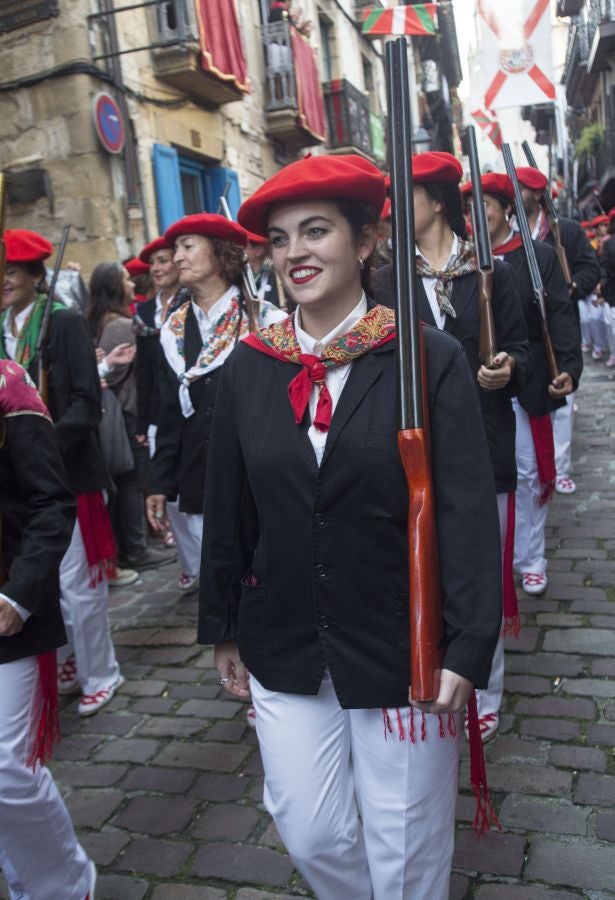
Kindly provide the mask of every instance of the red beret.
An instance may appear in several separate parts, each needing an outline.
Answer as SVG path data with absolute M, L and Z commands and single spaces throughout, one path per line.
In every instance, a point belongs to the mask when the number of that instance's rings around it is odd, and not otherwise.
M 161 250 L 172 250 L 172 246 L 166 241 L 164 237 L 158 237 L 145 246 L 139 255 L 141 261 L 149 266 L 151 256 L 155 253 Z
M 412 160 L 413 179 L 415 183 L 447 183 L 458 184 L 462 178 L 463 170 L 458 160 L 451 153 L 436 151 L 432 151 L 413 155 Z
M 167 242 L 172 245 L 177 238 L 184 235 L 197 234 L 212 238 L 216 238 L 232 242 L 245 248 L 248 239 L 246 232 L 241 226 L 221 215 L 206 213 L 199 213 L 186 216 L 172 224 L 165 232 L 164 236 Z
M 515 169 L 520 184 L 532 190 L 543 191 L 547 185 L 548 179 L 544 174 L 534 167 L 518 167 Z
M 248 242 L 261 245 L 269 244 L 269 238 L 263 235 L 260 235 L 253 232 L 248 231 L 247 234 Z
M 125 269 L 126 269 L 131 277 L 135 277 L 149 273 L 150 266 L 136 257 L 131 259 L 130 259 L 123 264 Z
M 37 232 L 21 229 L 6 229 L 3 235 L 6 251 L 6 263 L 26 263 L 41 262 L 51 256 L 53 249 L 53 244 Z
M 595 228 L 596 226 L 601 225 L 609 225 L 610 220 L 608 215 L 597 215 L 591 222 L 591 226 Z
M 610 209 L 608 213 L 609 220 L 615 218 L 615 207 L 614 207 Z
M 390 220 L 392 216 L 391 201 L 389 197 L 386 197 L 382 209 L 380 216 L 380 220 Z
M 589 220 L 585 220 L 580 222 L 581 227 L 585 229 L 589 227 L 590 226 L 590 222 Z
M 261 234 L 266 233 L 268 214 L 271 206 L 278 203 L 342 198 L 360 201 L 373 206 L 379 214 L 385 198 L 384 177 L 375 165 L 358 155 L 320 156 L 308 157 L 290 164 L 272 176 L 249 198 L 241 205 L 237 219 L 246 229 Z
M 508 174 L 491 172 L 481 176 L 481 183 L 484 193 L 494 195 L 498 195 L 511 202 L 514 200 L 514 190 L 512 182 Z M 460 188 L 462 195 L 469 195 L 472 190 L 472 182 L 467 182 Z

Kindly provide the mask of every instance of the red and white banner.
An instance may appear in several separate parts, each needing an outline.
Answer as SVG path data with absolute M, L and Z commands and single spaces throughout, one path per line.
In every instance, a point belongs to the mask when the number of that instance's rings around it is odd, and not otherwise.
M 471 115 L 479 126 L 491 140 L 498 150 L 501 150 L 503 144 L 501 131 L 497 116 L 495 113 L 478 108 L 471 112 Z
M 550 0 L 515 0 L 506 4 L 501 0 L 477 0 L 477 9 L 482 31 L 480 54 L 485 80 L 484 105 L 487 110 L 547 103 L 555 100 L 556 93 L 553 77 L 551 38 Z

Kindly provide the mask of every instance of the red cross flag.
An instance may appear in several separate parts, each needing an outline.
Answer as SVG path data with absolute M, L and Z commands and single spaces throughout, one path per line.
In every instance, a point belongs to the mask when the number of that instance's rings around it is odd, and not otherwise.
M 486 134 L 494 144 L 498 150 L 502 150 L 502 136 L 500 126 L 496 115 L 490 111 L 488 112 L 480 108 L 471 112 L 471 115 L 479 126 Z
M 505 3 L 500 0 L 476 0 L 482 34 L 480 54 L 485 80 L 484 106 L 488 109 L 496 109 L 546 103 L 555 99 L 556 94 L 552 71 L 550 0 L 517 0 L 513 3 Z

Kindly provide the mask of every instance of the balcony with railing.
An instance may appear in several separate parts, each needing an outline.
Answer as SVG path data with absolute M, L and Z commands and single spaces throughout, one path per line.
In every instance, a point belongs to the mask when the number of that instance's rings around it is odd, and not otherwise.
M 592 74 L 610 69 L 609 57 L 615 50 L 615 0 L 589 0 L 587 7 L 587 23 L 589 47 L 587 69 Z
M 374 154 L 370 116 L 369 98 L 344 78 L 323 84 L 329 138 L 328 147 L 333 153 L 357 153 L 372 158 Z
M 150 28 L 153 39 L 153 70 L 157 77 L 209 108 L 215 108 L 223 104 L 241 99 L 244 95 L 246 88 L 240 85 L 241 73 L 220 71 L 215 59 L 218 48 L 204 47 L 203 40 L 207 40 L 199 32 L 194 0 L 163 0 L 151 6 L 150 17 Z M 229 25 L 230 30 L 236 29 L 235 15 Z M 222 38 L 224 41 L 225 29 L 221 29 Z
M 291 153 L 302 147 L 320 144 L 325 141 L 325 123 L 324 100 L 313 49 L 307 40 L 286 22 L 274 22 L 262 26 L 261 31 L 266 63 L 265 101 L 266 129 L 270 137 L 283 145 L 286 152 Z

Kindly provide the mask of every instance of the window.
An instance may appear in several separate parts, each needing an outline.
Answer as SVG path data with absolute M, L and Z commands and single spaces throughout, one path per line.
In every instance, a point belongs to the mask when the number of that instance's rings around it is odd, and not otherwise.
M 322 73 L 324 82 L 330 82 L 333 80 L 332 51 L 332 23 L 325 17 L 319 16 L 321 60 Z

